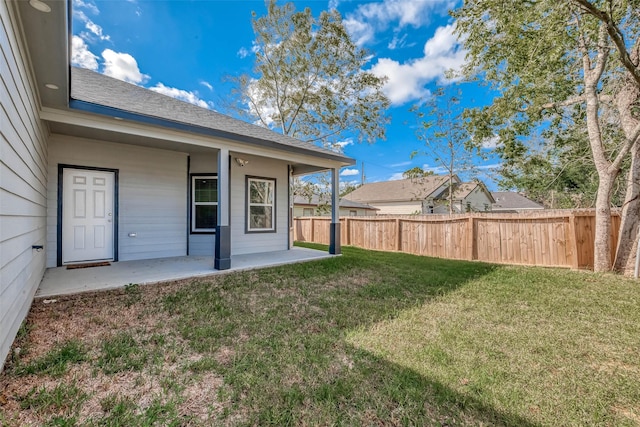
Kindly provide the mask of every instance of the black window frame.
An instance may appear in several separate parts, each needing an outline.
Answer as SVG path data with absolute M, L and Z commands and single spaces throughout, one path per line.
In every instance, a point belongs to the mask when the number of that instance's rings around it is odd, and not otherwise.
M 190 203 L 189 201 L 190 211 L 189 219 L 190 223 L 190 234 L 215 234 L 216 231 L 215 227 L 211 229 L 200 229 L 196 228 L 196 203 L 204 203 L 195 201 L 195 183 L 197 179 L 216 179 L 216 187 L 218 184 L 218 173 L 194 173 L 190 175 Z M 215 201 L 216 210 L 218 205 L 219 201 L 220 200 Z M 214 202 L 205 202 L 212 206 Z
M 245 176 L 245 233 L 249 234 L 268 233 L 277 233 L 277 182 L 276 178 L 255 176 Z M 259 204 L 251 203 L 250 198 L 250 186 L 251 181 L 265 181 L 273 184 L 272 211 L 272 228 L 266 228 L 252 229 L 250 226 L 250 210 L 252 206 L 268 206 L 268 204 Z

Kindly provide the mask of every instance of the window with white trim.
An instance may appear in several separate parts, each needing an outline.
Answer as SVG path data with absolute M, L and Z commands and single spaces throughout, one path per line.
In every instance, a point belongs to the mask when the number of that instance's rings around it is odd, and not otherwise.
M 192 191 L 191 198 L 192 202 L 191 211 L 191 231 L 195 233 L 210 233 L 215 232 L 217 223 L 218 192 L 217 183 L 217 175 L 193 175 L 191 185 Z
M 275 193 L 276 183 L 275 179 L 247 177 L 247 232 L 262 232 L 275 231 Z

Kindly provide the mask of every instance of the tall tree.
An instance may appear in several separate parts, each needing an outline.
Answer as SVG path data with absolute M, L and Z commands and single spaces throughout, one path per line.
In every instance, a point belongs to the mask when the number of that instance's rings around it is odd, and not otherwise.
M 314 18 L 308 8 L 301 12 L 296 11 L 292 2 L 279 7 L 274 0 L 266 0 L 267 15 L 260 17 L 253 15 L 253 27 L 256 38 L 254 43 L 256 58 L 254 70 L 255 76 L 243 75 L 236 79 L 242 99 L 242 105 L 249 108 L 249 112 L 257 122 L 293 137 L 333 148 L 348 135 L 356 135 L 361 141 L 374 142 L 385 137 L 386 111 L 390 103 L 382 91 L 384 80 L 363 69 L 370 58 L 367 52 L 354 44 L 343 23 L 340 14 L 335 10 L 322 12 L 318 19 Z
M 411 111 L 415 113 L 419 123 L 416 132 L 417 139 L 424 143 L 425 149 L 413 152 L 412 157 L 419 155 L 425 155 L 435 162 L 438 166 L 448 174 L 448 205 L 450 214 L 454 213 L 454 196 L 455 188 L 453 180 L 454 175 L 465 172 L 475 175 L 476 169 L 472 159 L 474 148 L 471 142 L 471 137 L 464 124 L 461 102 L 462 90 L 456 86 L 452 86 L 445 88 L 439 88 L 421 105 L 412 107 Z
M 525 194 L 529 198 L 538 202 L 551 209 L 594 208 L 598 185 L 598 176 L 594 164 L 585 127 L 571 125 L 583 122 L 584 112 L 582 106 L 576 105 L 570 125 L 546 129 L 530 139 L 527 148 L 527 152 L 521 156 L 505 158 L 498 170 L 500 176 L 498 181 L 501 188 L 510 190 L 514 189 Z M 622 174 L 616 181 L 611 200 L 612 206 L 621 206 L 625 196 L 625 186 Z M 605 140 L 610 141 L 621 138 L 619 123 L 614 122 L 604 128 Z M 622 171 L 628 171 L 630 162 L 626 159 L 622 166 Z
M 466 0 L 454 14 L 458 19 L 458 32 L 465 35 L 464 43 L 469 52 L 465 74 L 479 76 L 491 83 L 498 94 L 490 106 L 468 110 L 468 118 L 477 140 L 498 135 L 501 142 L 501 155 L 506 158 L 521 156 L 527 152 L 526 141 L 532 131 L 540 126 L 561 130 L 564 123 L 585 127 L 593 162 L 598 178 L 598 187 L 595 200 L 596 216 L 594 267 L 595 271 L 605 271 L 611 268 L 611 195 L 624 160 L 638 139 L 636 131 L 625 133 L 623 140 L 603 138 L 603 129 L 611 124 L 605 120 L 615 111 L 621 117 L 615 102 L 622 86 L 620 82 L 628 75 L 633 82 L 640 81 L 637 62 L 633 62 L 629 50 L 637 38 L 640 0 L 569 0 L 561 2 L 552 0 Z M 582 109 L 583 115 L 573 114 L 576 105 Z

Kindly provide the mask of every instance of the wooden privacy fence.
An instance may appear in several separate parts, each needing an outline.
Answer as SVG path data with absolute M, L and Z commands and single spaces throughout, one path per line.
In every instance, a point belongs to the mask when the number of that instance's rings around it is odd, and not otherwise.
M 396 251 L 420 255 L 461 260 L 477 260 L 494 263 L 564 267 L 579 269 L 593 269 L 595 225 L 595 212 L 591 210 L 564 210 L 513 214 L 493 213 L 473 213 L 450 215 L 351 217 L 341 218 L 341 244 L 382 251 Z M 329 244 L 330 217 L 301 217 L 294 220 L 294 240 Z M 611 245 L 615 248 L 620 221 L 619 215 L 612 214 L 612 225 Z

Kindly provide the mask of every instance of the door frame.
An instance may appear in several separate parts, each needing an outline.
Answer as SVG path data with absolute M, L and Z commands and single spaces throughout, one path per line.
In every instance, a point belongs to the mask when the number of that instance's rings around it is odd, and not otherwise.
M 58 267 L 62 266 L 62 235 L 63 213 L 63 169 L 72 169 L 109 172 L 114 173 L 114 190 L 113 197 L 114 201 L 113 230 L 113 256 L 114 263 L 118 261 L 118 246 L 119 210 L 119 170 L 116 169 L 65 164 L 58 164 L 57 202 L 57 244 L 56 263 Z

